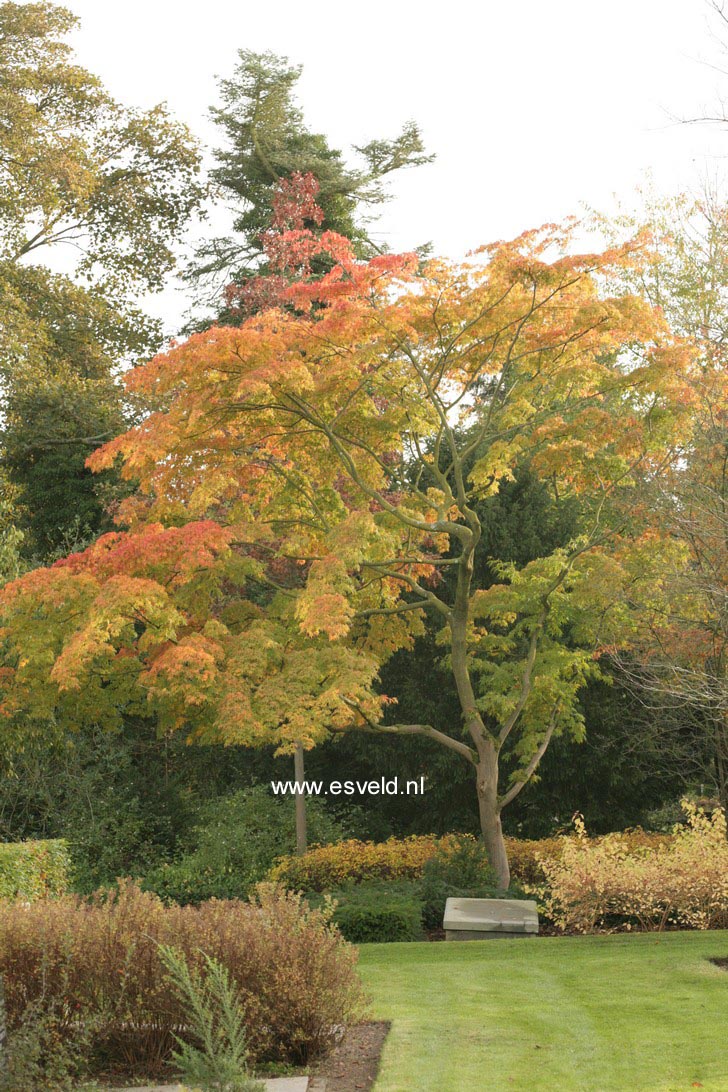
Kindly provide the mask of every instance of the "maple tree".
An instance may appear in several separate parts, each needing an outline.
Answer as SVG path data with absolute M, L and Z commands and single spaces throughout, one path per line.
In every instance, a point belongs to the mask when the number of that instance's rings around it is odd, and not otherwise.
M 232 326 L 200 332 L 126 376 L 129 390 L 154 398 L 159 411 L 91 455 L 95 471 L 116 465 L 139 487 L 119 511 L 128 529 L 104 536 L 89 549 L 8 584 L 0 594 L 3 669 L 0 709 L 9 728 L 34 715 L 74 723 L 114 723 L 126 711 L 156 716 L 161 731 L 185 730 L 191 739 L 274 745 L 283 753 L 349 730 L 427 736 L 459 755 L 473 769 L 485 845 L 503 886 L 510 880 L 500 814 L 532 776 L 555 733 L 583 734 L 578 690 L 599 671 L 598 651 L 630 638 L 636 587 L 647 597 L 660 591 L 655 559 L 668 548 L 632 507 L 636 477 L 660 475 L 684 432 L 689 400 L 684 377 L 692 362 L 689 346 L 672 336 L 659 312 L 634 295 L 604 296 L 603 279 L 613 269 L 642 259 L 632 245 L 593 255 L 569 254 L 570 229 L 545 228 L 483 249 L 462 264 L 387 255 L 360 262 L 341 235 L 322 236 L 333 263 L 323 276 L 304 277 L 281 289 L 279 305 Z M 494 562 L 498 581 L 484 591 L 472 588 L 482 529 L 475 505 L 526 463 L 558 495 L 578 498 L 579 530 L 571 542 L 521 567 Z M 377 691 L 379 667 L 422 632 L 425 611 L 440 619 L 439 641 L 459 694 L 450 732 L 386 717 L 397 697 Z M 514 760 L 510 779 L 500 784 L 500 758 L 508 751 Z

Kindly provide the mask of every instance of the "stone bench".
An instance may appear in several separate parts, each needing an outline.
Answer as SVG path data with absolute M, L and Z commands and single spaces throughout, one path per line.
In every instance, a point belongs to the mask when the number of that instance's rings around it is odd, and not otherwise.
M 538 934 L 538 918 L 536 902 L 527 900 L 459 898 L 447 898 L 443 924 L 447 940 L 477 940 L 531 936 Z

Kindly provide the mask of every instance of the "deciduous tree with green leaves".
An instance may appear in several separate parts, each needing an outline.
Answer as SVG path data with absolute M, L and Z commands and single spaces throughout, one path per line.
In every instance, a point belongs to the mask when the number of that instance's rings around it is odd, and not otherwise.
M 159 329 L 133 305 L 138 292 L 159 288 L 175 263 L 174 245 L 202 197 L 198 149 L 186 128 L 172 121 L 162 106 L 146 111 L 128 109 L 115 102 L 95 76 L 76 64 L 66 37 L 79 21 L 69 10 L 47 2 L 29 3 L 0 2 L 0 386 L 2 416 L 1 459 L 12 484 L 20 489 L 18 513 L 27 551 L 45 557 L 63 542 L 73 524 L 96 532 L 103 523 L 103 497 L 83 465 L 89 452 L 131 422 L 114 375 L 121 362 L 145 359 L 159 344 Z M 63 253 L 68 273 L 50 271 Z
M 629 639 L 636 600 L 659 594 L 659 558 L 670 549 L 633 508 L 636 477 L 662 474 L 685 427 L 685 372 L 693 363 L 688 347 L 672 336 L 659 312 L 635 296 L 606 296 L 602 289 L 607 273 L 640 257 L 630 246 L 594 255 L 573 255 L 568 229 L 547 228 L 480 250 L 464 263 L 431 260 L 421 270 L 415 255 L 358 260 L 346 239 L 330 236 L 331 269 L 286 288 L 284 305 L 253 316 L 236 328 L 214 327 L 129 373 L 128 388 L 154 398 L 162 408 L 91 456 L 96 471 L 117 465 L 140 486 L 119 513 L 129 529 L 103 537 L 89 549 L 11 583 L 0 593 L 0 632 L 3 644 L 2 713 L 9 728 L 21 716 L 110 723 L 125 710 L 155 715 L 162 731 L 184 730 L 190 738 L 256 745 L 274 743 L 282 753 L 345 731 L 427 736 L 459 755 L 473 770 L 484 842 L 502 885 L 510 880 L 500 814 L 529 781 L 554 734 L 584 732 L 576 695 L 597 669 L 600 649 Z M 473 574 L 482 539 L 476 503 L 526 463 L 559 496 L 574 496 L 580 514 L 574 540 L 523 566 L 497 564 L 497 583 L 474 591 Z M 397 695 L 382 695 L 376 684 L 381 664 L 421 633 L 425 611 L 439 619 L 441 656 L 453 674 L 458 700 L 449 731 L 383 718 Z M 515 758 L 505 784 L 499 774 L 505 752 Z

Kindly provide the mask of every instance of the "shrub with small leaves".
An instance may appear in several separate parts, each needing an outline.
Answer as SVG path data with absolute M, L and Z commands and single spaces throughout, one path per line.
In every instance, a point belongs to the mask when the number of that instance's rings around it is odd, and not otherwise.
M 281 858 L 268 874 L 270 879 L 294 890 L 307 891 L 330 891 L 346 884 L 421 879 L 427 863 L 441 851 L 448 855 L 452 846 L 477 845 L 476 840 L 470 835 L 449 834 L 440 838 L 433 836 L 415 836 L 402 839 L 392 838 L 379 843 L 352 839 L 314 848 L 302 856 L 288 856 Z M 543 883 L 545 878 L 542 861 L 559 858 L 566 842 L 563 837 L 535 840 L 523 840 L 509 837 L 505 840 L 511 868 L 511 876 L 515 886 Z M 635 830 L 621 835 L 630 846 L 650 847 L 668 844 L 672 836 Z
M 285 857 L 274 866 L 269 875 L 272 880 L 301 891 L 330 891 L 347 883 L 377 882 L 387 880 L 416 879 L 420 877 L 426 861 L 432 857 L 441 843 L 448 843 L 452 836 L 439 839 L 434 836 L 415 836 L 403 839 L 391 838 L 382 843 L 368 842 L 351 839 L 336 844 L 317 847 L 299 857 Z
M 334 905 L 332 920 L 346 939 L 355 944 L 411 941 L 422 939 L 421 902 L 416 884 L 402 884 L 395 885 L 359 884 L 336 890 L 326 896 Z
M 30 900 L 63 893 L 68 889 L 70 860 L 67 844 L 63 839 L 8 843 L 0 843 L 0 898 L 19 898 Z
M 94 1045 L 112 1065 L 126 1069 L 132 1066 L 149 1075 L 165 1071 L 175 1044 L 174 1035 L 187 1019 L 184 1006 L 164 971 L 158 945 L 172 946 L 182 952 L 191 968 L 204 969 L 203 951 L 226 968 L 242 999 L 251 1058 L 299 1064 L 326 1053 L 336 1040 L 337 1029 L 360 1016 L 362 993 L 356 970 L 357 954 L 332 925 L 328 909 L 312 910 L 296 895 L 270 885 L 260 887 L 251 903 L 212 900 L 197 907 L 171 905 L 127 882 L 111 893 L 100 893 L 89 900 L 68 896 L 28 903 L 8 902 L 0 905 L 0 975 L 4 979 L 8 1022 L 12 1030 L 22 1024 L 27 1007 L 37 1001 L 65 1006 L 65 1029 L 80 1021 L 94 1026 Z
M 717 808 L 711 816 L 687 801 L 683 805 L 688 823 L 675 828 L 672 837 L 656 845 L 636 844 L 622 834 L 614 834 L 592 841 L 587 838 L 583 822 L 576 819 L 576 837 L 564 838 L 561 855 L 541 862 L 546 881 L 539 891 L 548 915 L 561 930 L 583 933 L 606 929 L 629 929 L 662 930 L 668 925 L 704 929 L 728 926 L 728 849 L 725 814 Z
M 47 1003 L 46 999 L 40 998 L 26 1008 L 22 1022 L 8 1033 L 5 1056 L 0 1061 L 0 1092 L 78 1092 L 81 1080 L 88 1074 L 93 1033 L 91 1026 L 78 1023 L 72 1028 L 68 1028 L 67 1013 L 61 1000 Z

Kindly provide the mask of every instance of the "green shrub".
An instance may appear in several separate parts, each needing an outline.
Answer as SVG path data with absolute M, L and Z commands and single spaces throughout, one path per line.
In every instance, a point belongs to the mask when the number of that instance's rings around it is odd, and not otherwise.
M 60 840 L 32 841 L 17 843 L 0 843 L 0 898 L 19 898 L 30 900 L 63 893 L 68 889 L 70 860 L 66 841 Z
M 393 890 L 392 886 L 360 884 L 331 892 L 329 897 L 337 902 L 331 918 L 347 941 L 356 943 L 414 941 L 422 939 L 421 901 L 415 885 L 398 885 Z
M 26 1007 L 22 1024 L 12 1029 L 7 1036 L 6 1053 L 0 1060 L 0 1092 L 18 1092 L 31 1089 L 35 1092 L 79 1092 L 83 1079 L 88 1073 L 92 1034 L 91 1027 L 77 1027 L 71 1036 L 64 1026 L 65 1010 L 61 1000 L 47 1005 L 42 998 Z
M 108 1070 L 133 1066 L 150 1076 L 165 1071 L 175 1047 L 174 1035 L 187 1021 L 185 1007 L 164 971 L 159 945 L 171 946 L 183 954 L 189 967 L 205 976 L 207 955 L 225 968 L 242 1001 L 251 1058 L 300 1064 L 326 1053 L 336 1039 L 337 1029 L 355 1019 L 361 1011 L 361 989 L 355 970 L 357 955 L 331 924 L 329 912 L 307 908 L 300 897 L 270 886 L 260 888 L 253 903 L 213 901 L 198 906 L 165 906 L 157 897 L 129 883 L 87 901 L 71 895 L 24 905 L 16 901 L 0 904 L 0 976 L 4 981 L 9 1028 L 19 1029 L 30 1004 L 63 1005 L 67 1035 L 84 1026 L 94 1028 L 93 1048 Z
M 264 1092 L 263 1084 L 251 1077 L 248 1068 L 248 1052 L 244 1010 L 241 998 L 225 967 L 209 956 L 204 957 L 204 977 L 199 969 L 191 968 L 183 954 L 168 946 L 160 946 L 160 954 L 167 973 L 185 1007 L 186 1016 L 184 1037 L 174 1034 L 179 1049 L 171 1056 L 187 1084 L 203 1092 Z
M 499 891 L 494 872 L 488 861 L 487 852 L 481 842 L 468 835 L 454 836 L 453 841 L 439 846 L 434 856 L 425 863 L 419 887 L 422 904 L 422 922 L 426 929 L 438 929 L 442 927 L 446 901 L 450 897 L 490 898 L 495 897 L 512 897 L 510 892 Z
M 177 861 L 157 867 L 144 878 L 143 887 L 156 893 L 165 900 L 184 904 L 201 902 L 211 898 L 245 898 L 250 890 L 264 878 L 277 858 L 295 849 L 294 800 L 273 796 L 267 786 L 260 785 L 214 800 L 203 808 L 192 835 L 188 852 Z M 335 842 L 344 838 L 344 831 L 317 800 L 307 800 L 307 814 L 310 840 L 315 843 Z

